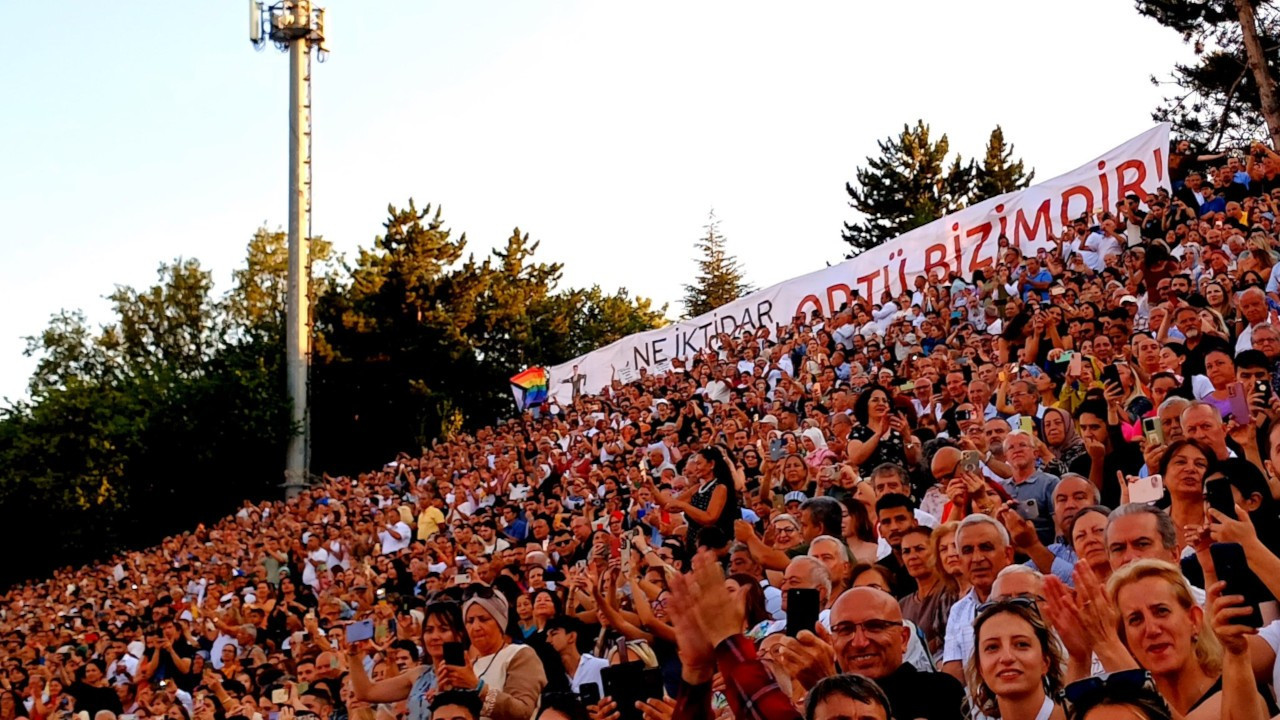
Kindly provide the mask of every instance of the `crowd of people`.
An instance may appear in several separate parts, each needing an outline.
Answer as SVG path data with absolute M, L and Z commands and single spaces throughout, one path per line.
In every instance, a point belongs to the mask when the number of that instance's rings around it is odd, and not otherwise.
M 914 291 L 725 336 L 669 373 L 553 402 L 354 477 L 328 477 L 289 501 L 248 503 L 224 521 L 0 594 L 0 720 L 604 720 L 714 718 L 857 720 L 1265 719 L 1277 714 L 1280 641 L 1280 285 L 1279 156 L 1260 144 L 1239 155 L 1196 155 L 1182 142 L 1170 154 L 1171 191 L 1129 197 L 1059 228 L 1051 243 L 1033 250 L 1000 238 L 998 259 L 985 273 L 916 279 Z

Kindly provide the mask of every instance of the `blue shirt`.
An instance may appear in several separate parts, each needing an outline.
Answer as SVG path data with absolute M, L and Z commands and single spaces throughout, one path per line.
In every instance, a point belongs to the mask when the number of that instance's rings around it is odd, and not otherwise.
M 1034 276 L 1026 277 L 1029 282 L 1045 283 L 1047 287 L 1043 290 L 1039 290 L 1029 287 L 1024 293 L 1024 300 L 1029 299 L 1032 293 L 1039 293 L 1039 300 L 1046 303 L 1050 297 L 1048 291 L 1048 284 L 1052 282 L 1053 277 L 1047 268 L 1042 267 Z
M 1211 212 L 1225 212 L 1226 204 L 1226 199 L 1223 197 L 1216 197 L 1212 200 L 1202 203 L 1199 209 L 1199 215 L 1204 215 Z
M 1060 481 L 1059 477 L 1037 470 L 1024 481 L 1018 483 L 1011 479 L 1001 481 L 1001 485 L 1007 490 L 1012 497 L 1020 503 L 1034 503 L 1036 514 L 1030 518 L 1042 542 L 1048 545 L 1055 540 L 1055 531 L 1053 519 L 1053 492 Z

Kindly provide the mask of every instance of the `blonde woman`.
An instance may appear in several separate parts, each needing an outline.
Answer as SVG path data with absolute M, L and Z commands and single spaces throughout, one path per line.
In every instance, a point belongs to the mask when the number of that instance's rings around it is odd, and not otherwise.
M 1258 699 L 1237 691 L 1253 684 L 1247 644 L 1232 638 L 1230 651 L 1224 661 L 1223 645 L 1219 641 L 1204 609 L 1197 605 L 1179 568 L 1164 561 L 1143 559 L 1116 570 L 1107 583 L 1106 594 L 1118 613 L 1119 638 L 1139 666 L 1151 673 L 1157 688 L 1173 710 L 1189 720 L 1215 720 L 1224 716 L 1224 710 L 1252 704 Z M 1216 586 L 1208 604 L 1219 613 L 1216 629 L 1223 633 L 1230 622 L 1227 598 L 1218 597 L 1222 587 Z M 1229 703 L 1224 703 L 1224 686 L 1232 697 Z

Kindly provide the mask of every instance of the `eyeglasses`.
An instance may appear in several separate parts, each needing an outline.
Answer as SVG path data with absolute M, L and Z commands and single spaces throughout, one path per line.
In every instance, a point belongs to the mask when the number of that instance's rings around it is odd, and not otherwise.
M 572 544 L 571 538 L 566 540 L 559 540 L 554 542 L 553 545 L 557 547 L 563 547 Z
M 854 622 L 842 622 L 831 627 L 832 634 L 840 638 L 853 637 L 861 628 L 866 635 L 879 635 L 889 631 L 893 628 L 902 626 L 903 622 L 880 619 L 871 619 L 860 623 Z
M 791 526 L 775 525 L 774 529 L 777 534 L 794 534 L 797 530 L 795 527 Z
M 1165 701 L 1159 693 L 1149 672 L 1141 669 L 1131 669 L 1093 676 L 1071 683 L 1065 687 L 1063 697 L 1066 713 L 1070 717 L 1079 717 L 1091 708 L 1104 700 L 1119 700 L 1144 698 L 1154 700 L 1164 705 Z

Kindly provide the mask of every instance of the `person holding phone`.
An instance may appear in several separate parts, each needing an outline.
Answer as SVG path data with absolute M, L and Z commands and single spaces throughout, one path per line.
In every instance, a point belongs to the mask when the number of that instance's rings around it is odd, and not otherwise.
M 1216 573 L 1206 573 L 1215 566 L 1210 554 L 1215 530 L 1227 522 L 1238 523 L 1237 513 L 1243 510 L 1255 531 L 1253 536 L 1261 546 L 1250 551 L 1257 558 L 1259 548 L 1275 555 L 1280 534 L 1276 521 L 1277 504 L 1271 495 L 1262 472 L 1253 464 L 1237 458 L 1215 463 L 1205 477 L 1204 525 L 1187 525 L 1186 531 L 1195 553 L 1181 559 L 1182 572 L 1194 586 L 1207 587 L 1221 577 Z M 1233 592 L 1244 592 L 1249 602 L 1260 606 L 1265 620 L 1280 618 L 1280 608 L 1273 593 L 1266 588 L 1253 570 L 1249 569 L 1242 578 L 1234 579 L 1239 585 L 1233 588 Z M 1231 543 L 1244 539 L 1232 535 Z M 1239 542 L 1247 548 L 1248 542 Z
M 1240 632 L 1227 633 L 1225 627 L 1240 614 L 1225 611 L 1240 598 L 1222 599 L 1220 583 L 1214 586 L 1206 608 L 1196 605 L 1185 578 L 1177 567 L 1159 560 L 1142 559 L 1117 570 L 1107 584 L 1106 595 L 1118 614 L 1119 638 L 1139 666 L 1151 673 L 1158 690 L 1173 710 L 1190 720 L 1209 720 L 1223 717 L 1228 697 L 1234 695 L 1231 707 L 1246 706 L 1257 700 L 1239 690 L 1253 684 L 1247 644 Z M 1215 630 L 1229 636 L 1226 654 Z M 1272 706 L 1264 717 L 1275 714 Z
M 510 611 L 506 598 L 491 587 L 472 585 L 468 590 L 470 597 L 463 603 L 463 618 L 473 654 L 463 666 L 443 665 L 438 677 L 441 688 L 470 690 L 479 694 L 483 702 L 482 717 L 494 720 L 526 720 L 536 707 L 538 697 L 547 683 L 543 665 L 535 651 L 527 646 L 513 644 L 508 633 Z
M 422 664 L 394 677 L 375 682 L 366 673 L 364 665 L 365 650 L 360 643 L 351 643 L 347 646 L 349 675 L 355 698 L 360 701 L 378 703 L 395 703 L 408 700 L 409 720 L 430 720 L 431 716 L 427 698 L 437 689 L 439 670 L 444 667 L 446 643 L 460 643 L 465 647 L 467 639 L 459 606 L 451 602 L 439 602 L 428 605 L 425 611 L 421 641 L 425 651 Z
M 908 449 L 919 450 L 919 444 L 910 433 L 907 423 L 900 415 L 892 412 L 892 401 L 889 391 L 878 385 L 870 385 L 858 396 L 853 408 L 853 415 L 859 424 L 851 432 L 846 454 L 847 461 L 858 467 L 862 475 L 868 475 L 870 470 L 885 463 L 890 463 L 903 467 L 910 467 L 908 460 Z

